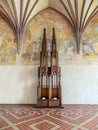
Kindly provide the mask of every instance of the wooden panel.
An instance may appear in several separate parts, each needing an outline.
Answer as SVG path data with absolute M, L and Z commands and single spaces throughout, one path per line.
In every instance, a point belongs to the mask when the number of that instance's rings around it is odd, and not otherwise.
M 40 98 L 45 97 L 47 100 L 49 96 L 49 88 L 44 88 L 40 87 L 40 89 L 38 86 L 38 99 L 42 99 Z
M 61 103 L 60 99 L 56 99 L 58 100 L 50 100 L 49 103 L 50 106 L 60 106 L 61 104 Z
M 61 88 L 49 88 L 49 98 L 52 99 L 53 97 L 57 97 L 59 100 L 61 97 Z
M 38 106 L 48 106 L 48 99 L 46 100 L 38 100 Z

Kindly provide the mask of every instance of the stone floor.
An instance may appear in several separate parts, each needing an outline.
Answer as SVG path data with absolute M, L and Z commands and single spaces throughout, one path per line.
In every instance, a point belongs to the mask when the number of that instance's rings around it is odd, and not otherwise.
M 98 105 L 64 105 L 64 109 L 50 108 L 34 108 L 33 105 L 0 105 L 0 130 L 98 130 Z

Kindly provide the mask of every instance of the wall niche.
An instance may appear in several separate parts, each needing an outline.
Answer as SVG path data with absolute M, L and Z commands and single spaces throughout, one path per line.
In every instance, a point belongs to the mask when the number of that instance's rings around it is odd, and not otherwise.
M 25 64 L 28 64 L 39 65 L 39 57 L 41 49 L 43 30 L 43 28 L 46 28 L 47 32 L 46 34 L 47 40 L 48 51 L 51 51 L 51 43 L 52 31 L 51 31 L 53 27 L 55 28 L 56 36 L 57 49 L 59 54 L 60 63 L 63 64 L 74 62 L 75 59 L 76 49 L 74 34 L 70 25 L 65 17 L 58 12 L 49 8 L 45 10 L 44 10 L 39 13 L 32 19 L 24 33 L 23 40 L 24 46 L 23 44 L 22 52 L 23 60 Z M 26 61 L 26 55 L 29 56 L 30 53 L 30 60 L 28 57 Z

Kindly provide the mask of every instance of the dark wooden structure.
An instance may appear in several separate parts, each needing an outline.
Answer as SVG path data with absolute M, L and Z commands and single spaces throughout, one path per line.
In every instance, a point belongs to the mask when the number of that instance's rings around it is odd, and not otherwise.
M 58 54 L 56 45 L 55 30 L 53 27 L 52 47 L 52 51 L 50 53 L 50 57 L 48 60 L 48 54 L 49 52 L 47 50 L 47 44 L 46 33 L 46 29 L 44 29 L 44 33 L 42 43 L 42 51 L 40 53 L 40 67 L 38 69 L 38 74 L 39 84 L 37 90 L 37 107 L 61 107 L 61 68 L 59 67 L 58 60 Z

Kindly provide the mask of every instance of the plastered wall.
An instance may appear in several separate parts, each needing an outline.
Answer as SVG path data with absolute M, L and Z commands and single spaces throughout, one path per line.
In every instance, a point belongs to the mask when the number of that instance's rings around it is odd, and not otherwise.
M 65 66 L 61 66 L 62 70 L 61 76 L 62 75 L 61 81 L 62 87 L 62 103 L 65 104 L 98 104 L 98 69 L 97 65 L 89 65 L 91 66 L 83 65 L 63 65 Z M 33 66 L 0 66 L 0 103 L 3 104 L 7 104 L 5 103 L 12 104 L 31 104 L 36 103 L 37 97 L 37 67 Z
M 37 99 L 37 91 L 38 79 L 37 75 L 38 75 L 37 71 L 39 64 L 39 54 L 41 47 L 41 43 L 44 24 L 47 29 L 47 35 L 48 43 L 50 46 L 51 42 L 51 35 L 52 37 L 51 31 L 53 26 L 57 27 L 56 28 L 57 43 L 59 56 L 59 61 L 61 68 L 61 75 L 62 97 L 62 103 L 65 104 L 97 104 L 98 102 L 98 62 L 97 51 L 98 38 L 97 40 L 98 33 L 97 26 L 98 28 L 97 16 L 94 20 L 88 27 L 84 34 L 83 35 L 83 39 L 81 43 L 81 50 L 79 55 L 77 54 L 75 50 L 76 50 L 75 41 L 72 29 L 71 28 L 67 22 L 65 18 L 56 12 L 55 11 L 47 10 L 45 13 L 45 11 L 37 15 L 30 23 L 27 29 L 24 34 L 24 44 L 21 55 L 20 53 L 18 56 L 15 52 L 16 47 L 15 42 L 14 35 L 12 31 L 8 25 L 7 25 L 1 17 L 0 22 L 1 22 L 0 26 L 2 27 L 0 30 L 0 66 L 0 103 L 3 104 L 23 104 L 27 103 L 28 104 L 32 104 L 36 103 Z M 93 47 L 92 51 L 89 45 L 89 39 L 93 40 L 92 47 Z M 30 57 L 27 55 L 28 53 L 31 54 Z M 39 29 L 37 29 L 37 25 L 39 25 Z M 94 31 L 93 24 L 95 28 L 96 26 L 95 31 Z M 56 22 L 53 21 L 55 18 Z M 91 33 L 89 33 L 93 31 L 92 30 L 95 32 Z M 63 30 L 64 28 L 65 26 L 65 31 Z M 66 32 L 66 31 L 67 29 L 70 29 Z M 85 45 L 84 43 L 82 44 L 85 40 Z M 50 15 L 50 17 L 46 17 Z M 53 15 L 54 19 L 52 17 Z M 48 18 L 47 20 L 45 19 Z M 41 21 L 38 20 L 40 19 Z

